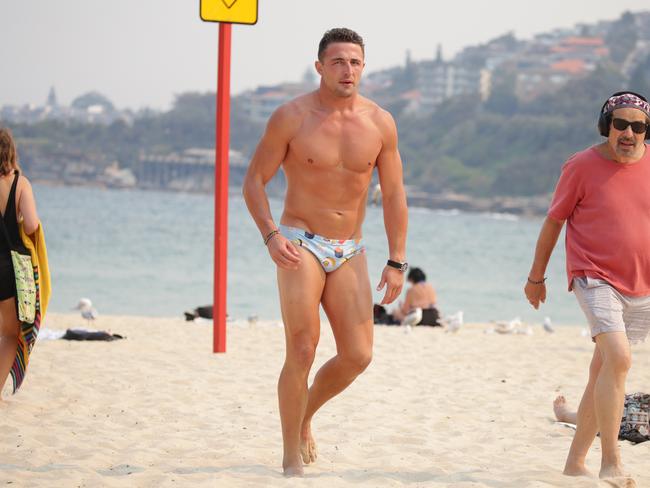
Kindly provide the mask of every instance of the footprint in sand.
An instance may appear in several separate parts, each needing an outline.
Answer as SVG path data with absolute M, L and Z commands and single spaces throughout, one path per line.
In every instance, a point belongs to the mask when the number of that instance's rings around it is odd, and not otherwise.
M 618 488 L 637 488 L 637 484 L 632 478 L 628 477 L 623 477 L 619 478 L 615 478 L 602 480 L 606 486 L 610 486 Z

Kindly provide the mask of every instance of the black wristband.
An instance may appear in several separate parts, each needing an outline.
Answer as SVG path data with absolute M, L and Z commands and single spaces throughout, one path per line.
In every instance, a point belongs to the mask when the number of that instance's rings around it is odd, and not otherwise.
M 547 279 L 547 277 L 544 277 L 542 280 L 538 281 L 531 280 L 529 276 L 527 279 L 527 281 L 531 284 L 537 285 L 544 284 Z
M 387 266 L 389 266 L 399 270 L 403 272 L 407 271 L 408 267 L 408 263 L 406 262 L 402 263 L 395 261 L 389 259 L 387 262 Z

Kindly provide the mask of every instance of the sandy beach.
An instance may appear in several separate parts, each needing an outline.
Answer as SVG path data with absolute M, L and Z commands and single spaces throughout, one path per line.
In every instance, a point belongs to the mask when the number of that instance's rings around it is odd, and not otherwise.
M 323 408 L 314 420 L 314 432 L 321 454 L 316 464 L 306 468 L 306 478 L 286 480 L 281 474 L 281 439 L 275 385 L 283 359 L 283 332 L 279 322 L 230 322 L 227 354 L 216 355 L 211 352 L 211 323 L 140 317 L 101 316 L 94 326 L 127 336 L 116 342 L 39 341 L 35 347 L 25 385 L 14 397 L 5 388 L 5 401 L 0 406 L 0 485 L 5 486 L 79 487 L 256 486 L 337 486 L 508 487 L 579 487 L 612 486 L 598 480 L 565 478 L 560 472 L 574 431 L 553 422 L 552 400 L 562 392 L 573 405 L 578 404 L 593 349 L 589 339 L 581 336 L 579 327 L 562 327 L 554 334 L 546 334 L 536 325 L 532 336 L 484 334 L 487 325 L 469 324 L 455 334 L 422 327 L 407 333 L 402 328 L 376 327 L 374 360 L 367 371 L 346 391 Z M 650 487 L 650 442 L 634 446 L 622 441 L 623 460 L 640 487 Z M 650 390 L 650 343 L 635 347 L 627 392 Z M 79 316 L 51 314 L 46 325 L 53 330 L 84 326 Z M 329 326 L 324 324 L 315 366 L 322 364 L 335 350 Z M 596 446 L 587 463 L 597 473 L 600 451 Z

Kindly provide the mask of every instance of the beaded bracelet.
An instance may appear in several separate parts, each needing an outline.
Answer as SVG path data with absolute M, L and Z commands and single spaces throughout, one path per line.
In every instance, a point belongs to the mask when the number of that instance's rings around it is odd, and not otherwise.
M 271 231 L 264 239 L 264 245 L 267 245 L 271 238 L 272 238 L 276 235 L 279 234 L 279 230 L 276 229 L 276 230 Z
M 531 280 L 528 276 L 527 281 L 530 283 L 536 285 L 544 284 L 547 279 L 547 277 L 544 277 L 542 280 L 538 281 Z

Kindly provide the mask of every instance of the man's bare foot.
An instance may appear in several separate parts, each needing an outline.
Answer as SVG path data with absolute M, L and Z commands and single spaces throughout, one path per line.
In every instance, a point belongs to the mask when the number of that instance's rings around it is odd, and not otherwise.
M 553 403 L 553 409 L 556 417 L 558 421 L 563 422 L 569 422 L 567 414 L 569 410 L 564 396 L 558 396 Z
M 304 473 L 302 460 L 300 459 L 300 455 L 288 457 L 286 454 L 283 460 L 283 472 L 284 476 L 289 477 L 302 477 Z
M 572 476 L 577 477 L 581 476 L 593 478 L 595 477 L 593 473 L 588 470 L 583 464 L 570 464 L 568 461 L 564 469 L 563 474 L 567 476 Z
M 631 479 L 630 475 L 624 471 L 621 465 L 611 465 L 609 466 L 601 467 L 599 475 L 600 479 L 612 478 Z
M 303 464 L 311 464 L 315 462 L 317 458 L 317 449 L 316 444 L 311 432 L 311 427 L 309 423 L 303 425 L 301 436 L 301 443 L 300 448 Z

